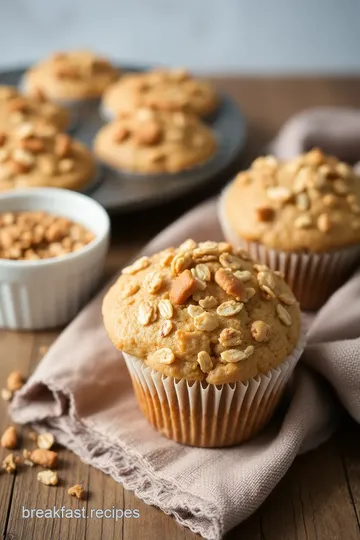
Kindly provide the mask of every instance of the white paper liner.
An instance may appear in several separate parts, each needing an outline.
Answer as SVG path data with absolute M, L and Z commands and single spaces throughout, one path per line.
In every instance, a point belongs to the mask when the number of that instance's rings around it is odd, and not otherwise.
M 242 239 L 232 227 L 225 213 L 224 204 L 227 188 L 221 194 L 218 210 L 219 219 L 225 238 L 233 245 L 247 250 L 253 259 L 283 273 L 295 296 L 299 301 L 302 309 L 309 310 L 319 309 L 327 300 L 346 280 L 360 262 L 360 244 L 322 253 L 288 252 L 272 249 L 258 243 Z
M 98 114 L 98 110 L 100 102 L 100 98 L 90 98 L 88 99 L 69 100 L 61 99 L 56 100 L 52 99 L 51 101 L 69 110 L 70 114 L 70 122 L 67 131 L 72 132 L 85 123 L 88 122 L 88 117 L 94 113 Z M 22 77 L 18 86 L 20 91 L 27 95 L 27 90 L 25 81 L 25 77 Z
M 220 385 L 209 384 L 205 382 L 180 380 L 165 376 L 148 366 L 139 358 L 123 353 L 140 407 L 145 416 L 161 434 L 183 444 L 202 447 L 224 447 L 241 443 L 256 435 L 270 419 L 284 391 L 286 385 L 305 347 L 305 337 L 302 335 L 295 349 L 280 365 L 266 373 L 246 381 Z

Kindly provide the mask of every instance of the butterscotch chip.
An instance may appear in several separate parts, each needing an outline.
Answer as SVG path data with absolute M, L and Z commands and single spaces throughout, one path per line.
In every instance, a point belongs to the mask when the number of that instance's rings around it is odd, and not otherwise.
M 17 431 L 16 431 L 15 427 L 11 426 L 4 431 L 0 441 L 2 447 L 10 449 L 13 449 L 17 447 L 18 441 Z
M 46 485 L 51 486 L 56 486 L 59 482 L 58 476 L 56 471 L 48 470 L 44 471 L 42 471 L 37 474 L 37 480 Z
M 125 286 L 122 292 L 122 297 L 125 298 L 132 296 L 138 292 L 140 288 L 140 285 L 130 283 Z
M 84 498 L 85 493 L 82 485 L 76 484 L 68 489 L 68 494 L 75 497 L 80 500 L 83 500 Z
M 170 294 L 170 300 L 174 303 L 172 304 L 180 305 L 184 304 L 189 297 L 193 294 L 197 287 L 196 281 L 192 275 L 191 270 L 185 269 L 172 283 Z
M 228 294 L 240 300 L 244 299 L 246 296 L 246 289 L 243 284 L 232 272 L 232 271 L 226 268 L 220 268 L 215 274 L 215 280 L 218 285 Z
M 251 328 L 251 332 L 254 339 L 259 342 L 265 342 L 269 341 L 270 337 L 270 326 L 264 322 L 260 320 L 253 322 Z
M 31 452 L 30 458 L 32 462 L 45 468 L 52 468 L 56 467 L 57 463 L 57 453 L 53 451 L 45 449 L 38 448 Z
M 256 208 L 256 216 L 258 221 L 263 222 L 268 222 L 273 220 L 275 216 L 275 212 L 273 208 L 268 206 L 262 206 Z

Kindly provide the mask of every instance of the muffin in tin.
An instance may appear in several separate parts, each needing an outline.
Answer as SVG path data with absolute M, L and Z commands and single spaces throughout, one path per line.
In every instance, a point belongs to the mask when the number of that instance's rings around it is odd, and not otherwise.
M 222 194 L 219 207 L 220 219 L 225 237 L 237 246 L 247 248 L 252 255 L 275 270 L 282 271 L 304 309 L 318 309 L 345 280 L 360 260 L 360 180 L 351 167 L 332 156 L 328 156 L 318 149 L 313 150 L 289 161 L 280 162 L 272 156 L 258 158 L 247 171 L 241 172 Z
M 175 173 L 189 169 L 202 164 L 215 155 L 217 148 L 217 143 L 212 131 L 199 120 L 196 116 L 180 112 L 160 111 L 155 111 L 151 109 L 142 108 L 132 112 L 121 115 L 118 119 L 104 126 L 98 133 L 94 141 L 94 152 L 101 161 L 117 169 L 139 173 Z
M 114 117 L 123 112 L 131 112 L 141 107 L 146 107 L 158 110 L 191 112 L 201 117 L 207 117 L 216 110 L 219 104 L 219 98 L 214 88 L 205 81 L 192 77 L 186 69 L 158 69 L 141 73 L 128 74 L 124 76 L 116 83 L 110 86 L 104 94 L 102 102 L 103 113 L 108 117 Z
M 31 96 L 40 93 L 55 102 L 78 102 L 83 100 L 96 99 L 100 98 L 106 88 L 118 78 L 120 72 L 108 60 L 89 51 L 77 51 L 56 52 L 48 58 L 31 67 L 24 75 L 23 83 L 24 91 Z
M 32 97 L 23 95 L 13 87 L 4 85 L 0 85 L 0 131 L 11 129 L 20 124 L 26 122 L 30 122 L 45 121 L 53 126 L 59 131 L 65 131 L 69 125 L 69 112 L 64 108 L 56 104 L 49 101 L 39 92 Z
M 95 160 L 92 155 L 83 144 L 66 134 L 57 132 L 54 126 L 44 123 L 23 123 L 10 130 L 0 132 L 0 192 L 18 188 L 42 186 L 58 187 L 77 190 L 84 188 L 93 180 L 96 172 Z
M 240 443 L 255 435 L 270 419 L 304 346 L 299 306 L 289 287 L 280 276 L 265 266 L 254 263 L 246 252 L 235 249 L 226 242 L 196 242 L 188 240 L 177 249 L 169 248 L 151 257 L 144 256 L 122 271 L 122 275 L 107 293 L 103 303 L 103 316 L 106 329 L 115 347 L 123 352 L 141 410 L 154 427 L 164 435 L 181 443 L 206 447 L 227 446 Z

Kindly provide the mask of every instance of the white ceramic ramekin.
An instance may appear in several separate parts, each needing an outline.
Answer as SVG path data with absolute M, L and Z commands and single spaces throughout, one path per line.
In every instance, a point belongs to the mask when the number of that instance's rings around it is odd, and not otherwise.
M 60 257 L 41 260 L 15 261 L 0 259 L 0 328 L 33 330 L 56 327 L 68 323 L 89 299 L 94 291 L 102 275 L 110 236 L 110 221 L 107 213 L 99 204 L 87 196 L 71 191 L 54 188 L 30 188 L 32 189 L 18 190 L 0 195 L 0 213 L 22 211 L 43 210 L 55 215 L 66 217 L 84 226 L 95 234 L 95 239 L 83 249 Z

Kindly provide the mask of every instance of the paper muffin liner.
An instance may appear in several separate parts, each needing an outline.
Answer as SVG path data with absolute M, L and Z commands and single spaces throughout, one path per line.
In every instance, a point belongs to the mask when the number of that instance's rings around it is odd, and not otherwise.
M 219 219 L 225 238 L 233 245 L 247 250 L 252 258 L 260 263 L 268 266 L 273 270 L 281 271 L 300 304 L 301 308 L 305 310 L 315 310 L 320 308 L 328 299 L 346 280 L 360 262 L 360 244 L 326 252 L 287 252 L 268 248 L 262 244 L 241 238 L 231 225 L 225 214 L 224 207 L 225 190 L 220 200 L 219 207 Z
M 287 383 L 305 347 L 305 338 L 303 334 L 292 352 L 279 366 L 246 381 L 217 385 L 210 384 L 203 381 L 188 381 L 184 379 L 177 379 L 163 375 L 147 365 L 139 358 L 123 353 L 131 378 L 140 409 L 153 427 L 163 435 L 182 444 L 201 447 L 225 447 L 239 444 L 255 436 L 269 421 L 285 389 Z
M 70 114 L 70 122 L 67 131 L 74 132 L 82 125 L 89 122 L 89 116 L 98 115 L 98 113 L 100 102 L 100 98 L 91 98 L 83 99 L 74 99 L 70 100 L 60 99 L 51 99 L 52 102 L 69 110 Z M 26 80 L 23 76 L 18 86 L 19 90 L 25 94 L 27 94 Z

